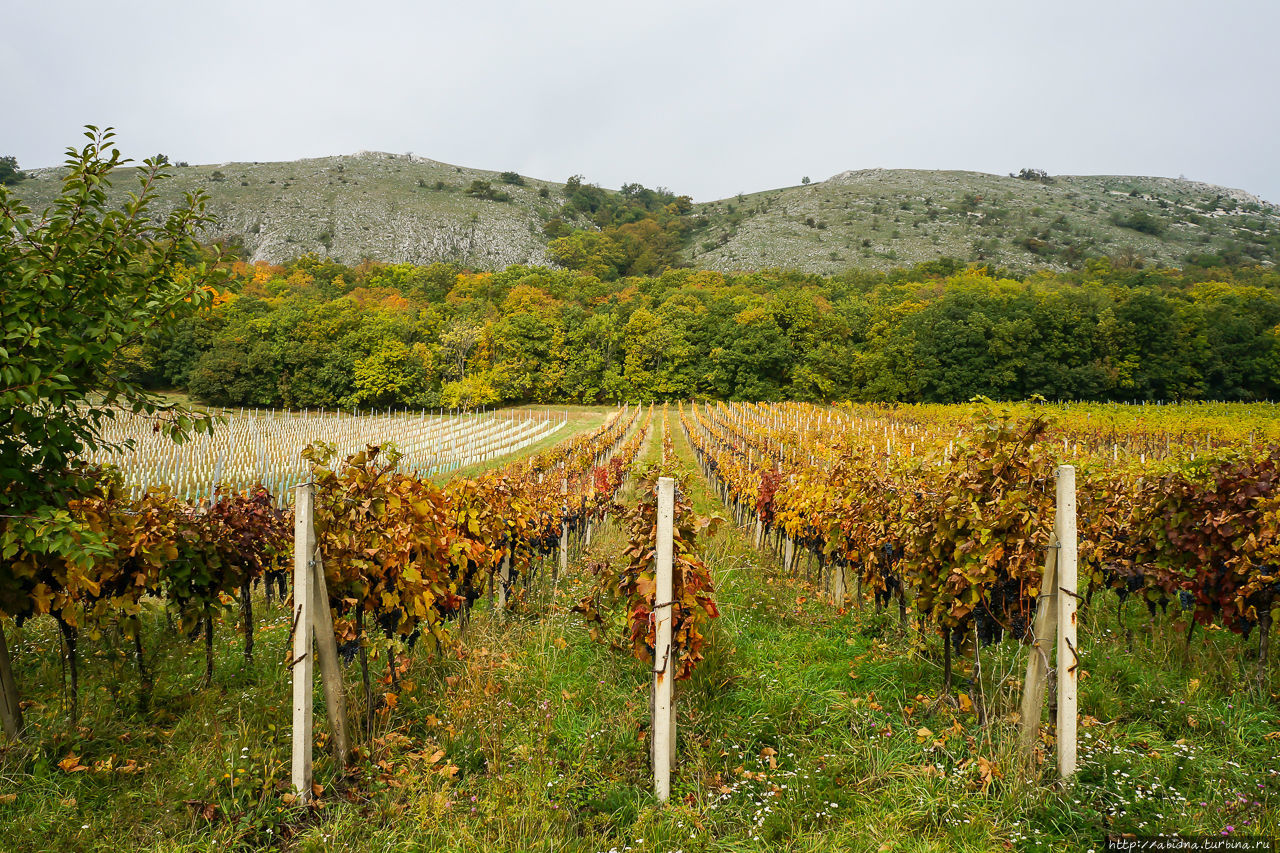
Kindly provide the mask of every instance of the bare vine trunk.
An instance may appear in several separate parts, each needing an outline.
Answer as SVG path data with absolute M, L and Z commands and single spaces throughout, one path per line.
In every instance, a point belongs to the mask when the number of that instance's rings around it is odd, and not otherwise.
M 952 682 L 951 637 L 951 633 L 950 629 L 944 629 L 944 691 L 948 696 L 951 692 Z
M 246 580 L 241 586 L 241 608 L 243 628 L 245 641 L 244 654 L 246 662 L 252 666 L 253 660 L 254 636 L 253 613 L 250 582 Z
M 135 660 L 140 682 L 138 701 L 140 711 L 144 712 L 148 709 L 154 686 L 150 671 L 146 665 L 143 646 L 141 639 L 141 622 L 135 619 L 134 632 L 134 644 Z
M 357 607 L 356 614 L 357 635 L 359 643 L 359 654 L 366 711 L 365 727 L 366 737 L 371 740 L 373 731 L 373 719 L 374 711 L 372 701 L 372 691 L 368 661 L 367 646 L 365 639 L 363 610 Z
M 66 657 L 68 665 L 70 679 L 69 718 L 73 724 L 78 721 L 78 630 L 59 618 L 58 623 L 66 645 L 67 653 Z
M 204 618 L 205 630 L 206 662 L 205 685 L 206 687 L 212 684 L 214 665 L 214 629 L 212 620 L 211 609 L 206 607 Z
M 1260 614 L 1259 625 L 1260 634 L 1259 641 L 1257 678 L 1259 691 L 1265 691 L 1265 687 L 1268 669 L 1269 659 L 1270 637 L 1272 621 L 1270 605 Z
M 973 678 L 974 688 L 973 700 L 977 714 L 977 721 L 979 725 L 985 727 L 987 723 L 987 718 L 985 702 L 985 695 L 982 682 L 982 672 L 980 660 L 981 643 L 977 631 L 977 625 L 975 621 L 974 628 L 975 645 L 974 650 L 974 674 Z

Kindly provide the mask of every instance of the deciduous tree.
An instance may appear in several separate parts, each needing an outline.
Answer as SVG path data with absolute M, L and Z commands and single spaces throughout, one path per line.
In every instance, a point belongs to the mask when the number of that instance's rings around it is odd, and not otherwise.
M 0 359 L 0 516 L 0 607 L 0 615 L 27 617 L 35 582 L 31 560 L 19 561 L 18 555 L 37 551 L 52 561 L 82 560 L 94 534 L 78 530 L 65 509 L 69 501 L 92 490 L 94 474 L 76 461 L 83 451 L 103 446 L 102 426 L 122 408 L 154 418 L 156 428 L 180 441 L 194 429 L 212 425 L 131 382 L 117 369 L 122 352 L 150 337 L 178 312 L 212 301 L 217 275 L 203 263 L 187 264 L 201 253 L 195 237 L 211 220 L 200 192 L 191 194 L 165 215 L 155 213 L 158 185 L 168 176 L 163 163 L 148 159 L 138 172 L 140 185 L 121 207 L 107 203 L 111 172 L 126 162 L 114 145 L 112 131 L 88 127 L 84 147 L 68 149 L 62 193 L 42 215 L 35 215 L 7 190 L 0 186 Z M 5 696 L 3 722 L 9 735 L 17 735 L 21 721 L 4 644 L 0 641 L 0 672 Z

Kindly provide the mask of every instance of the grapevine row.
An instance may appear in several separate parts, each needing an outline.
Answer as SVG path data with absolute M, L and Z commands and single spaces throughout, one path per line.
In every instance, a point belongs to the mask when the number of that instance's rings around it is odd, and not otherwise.
M 908 609 L 939 627 L 956 645 L 998 639 L 1004 631 L 1024 637 L 1040 591 L 1039 556 L 1048 545 L 1053 513 L 1051 475 L 1063 452 L 1076 453 L 1078 432 L 1056 427 L 1039 414 L 1018 418 L 981 413 L 958 432 L 953 421 L 882 421 L 795 405 L 775 407 L 722 404 L 697 408 L 682 420 L 703 468 L 737 517 L 813 553 L 836 598 L 844 598 L 846 571 L 883 601 L 895 596 L 904 615 Z M 1176 446 L 1162 459 L 1116 459 L 1115 444 L 1097 443 L 1079 451 L 1081 494 L 1080 553 L 1087 569 L 1090 596 L 1099 588 L 1140 595 L 1153 610 L 1178 596 L 1200 624 L 1218 623 L 1242 635 L 1261 626 L 1260 665 L 1265 666 L 1269 630 L 1280 602 L 1277 449 L 1225 442 Z
M 664 405 L 661 426 L 661 455 L 659 464 L 638 470 L 638 487 L 634 507 L 615 507 L 627 525 L 628 537 L 623 562 L 615 566 L 596 566 L 596 585 L 572 609 L 582 615 L 593 638 L 600 640 L 621 635 L 623 644 L 638 659 L 653 665 L 656 645 L 657 608 L 667 606 L 671 607 L 673 671 L 676 681 L 689 678 L 703 657 L 709 622 L 719 615 L 711 572 L 699 553 L 698 540 L 713 533 L 719 520 L 695 515 L 689 496 L 688 474 L 680 472 L 672 441 L 668 408 Z M 676 479 L 672 549 L 672 600 L 669 604 L 657 601 L 657 571 L 655 559 L 658 508 L 657 491 L 658 478 L 670 476 Z
M 444 621 L 458 617 L 493 584 L 494 570 L 507 553 L 518 577 L 555 546 L 568 528 L 577 530 L 612 496 L 641 441 L 634 434 L 640 411 L 630 409 L 590 434 L 564 442 L 528 461 L 473 479 L 456 478 L 443 488 L 405 473 L 397 450 L 372 446 L 326 468 L 336 457 L 334 446 L 313 446 L 306 454 L 317 489 L 317 526 L 338 636 L 349 654 L 363 649 L 367 625 L 411 643 L 425 634 L 435 645 L 448 640 Z M 279 498 L 260 485 L 215 496 L 215 501 L 181 500 L 163 486 L 133 497 L 117 471 L 101 468 L 99 486 L 66 508 L 4 525 L 0 550 L 10 570 L 0 575 L 0 613 L 21 622 L 44 613 L 56 619 L 69 652 L 74 718 L 79 637 L 113 624 L 134 641 L 144 704 L 152 687 L 139 620 L 145 597 L 158 597 L 187 633 L 204 632 L 207 680 L 212 678 L 215 614 L 235 611 L 244 629 L 246 658 L 253 654 L 252 588 L 262 581 L 284 593 L 285 562 L 292 546 L 292 512 L 278 509 Z M 58 546 L 72 540 L 76 548 Z

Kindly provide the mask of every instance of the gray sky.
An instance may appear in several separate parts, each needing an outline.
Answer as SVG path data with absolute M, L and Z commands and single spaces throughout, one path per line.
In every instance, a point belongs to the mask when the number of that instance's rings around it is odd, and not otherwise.
M 1237 187 L 1280 203 L 1280 75 L 1273 61 L 1280 6 L 1276 0 L 1077 0 L 1073 2 L 933 0 L 823 3 L 798 0 L 651 0 L 645 3 L 474 0 L 459 2 L 216 0 L 188 2 L 35 0 L 7 4 L 0 69 L 0 154 L 14 154 L 23 168 L 57 164 L 86 123 L 115 126 L 124 153 L 140 158 L 157 152 L 194 163 L 277 160 L 381 150 L 562 181 L 573 173 L 610 188 L 632 181 L 690 194 L 702 201 L 829 177 L 846 169 L 885 167 L 1011 172 L 1029 166 L 1058 174 L 1177 175 Z

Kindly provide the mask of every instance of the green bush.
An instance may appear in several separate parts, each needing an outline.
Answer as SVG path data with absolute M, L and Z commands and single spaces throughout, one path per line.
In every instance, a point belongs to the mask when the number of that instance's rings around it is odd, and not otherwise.
M 0 186 L 10 186 L 15 185 L 25 178 L 24 174 L 18 170 L 18 165 L 15 157 L 11 156 L 0 157 Z
M 1112 224 L 1154 236 L 1161 236 L 1165 230 L 1165 225 L 1159 218 L 1144 211 L 1139 210 L 1126 215 L 1117 212 L 1110 217 Z
M 495 189 L 490 182 L 480 179 L 475 179 L 464 192 L 467 195 L 477 198 L 502 202 L 507 202 L 511 200 L 510 194 Z

